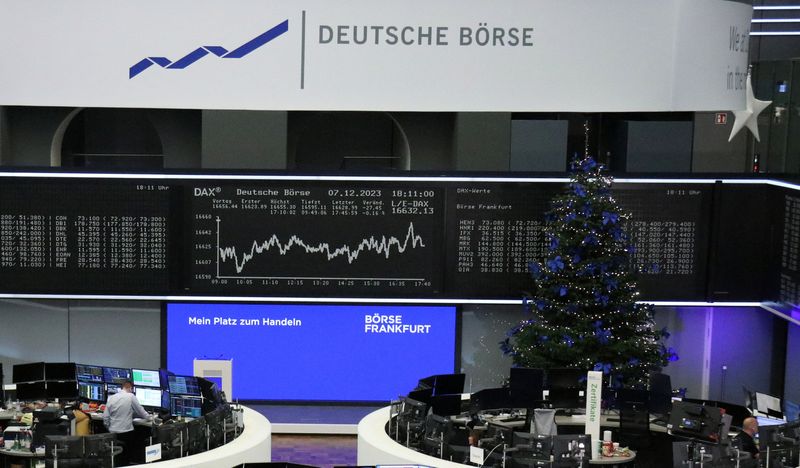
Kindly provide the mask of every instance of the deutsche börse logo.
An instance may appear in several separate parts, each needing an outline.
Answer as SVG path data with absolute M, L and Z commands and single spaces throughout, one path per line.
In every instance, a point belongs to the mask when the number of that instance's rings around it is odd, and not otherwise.
M 288 19 L 287 19 L 256 37 L 231 51 L 221 46 L 201 46 L 183 57 L 173 62 L 165 57 L 147 57 L 130 67 L 129 72 L 129 79 L 134 78 L 154 64 L 169 69 L 184 69 L 210 53 L 220 58 L 235 59 L 241 58 L 252 52 L 288 31 Z

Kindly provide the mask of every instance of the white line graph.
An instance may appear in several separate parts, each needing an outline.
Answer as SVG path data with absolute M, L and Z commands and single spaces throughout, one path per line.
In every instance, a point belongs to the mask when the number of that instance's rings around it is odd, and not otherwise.
M 375 236 L 364 237 L 354 246 L 343 244 L 339 246 L 332 246 L 329 242 L 308 243 L 296 235 L 292 235 L 286 242 L 281 241 L 277 234 L 273 234 L 264 241 L 254 240 L 248 249 L 240 252 L 233 246 L 224 246 L 220 245 L 221 218 L 216 216 L 216 231 L 217 243 L 216 248 L 217 278 L 231 278 L 231 276 L 220 276 L 220 265 L 233 260 L 237 274 L 236 278 L 251 278 L 255 279 L 274 278 L 279 277 L 247 276 L 239 276 L 244 270 L 246 265 L 258 255 L 263 254 L 273 249 L 280 255 L 286 255 L 295 248 L 300 249 L 308 254 L 321 254 L 325 260 L 330 261 L 343 256 L 351 265 L 363 252 L 372 252 L 387 259 L 392 255 L 402 254 L 410 248 L 414 249 L 427 247 L 422 237 L 415 232 L 413 221 L 409 223 L 407 230 L 401 241 L 399 237 L 382 235 L 379 238 Z M 424 280 L 420 278 L 369 278 L 377 280 L 401 279 L 414 280 Z

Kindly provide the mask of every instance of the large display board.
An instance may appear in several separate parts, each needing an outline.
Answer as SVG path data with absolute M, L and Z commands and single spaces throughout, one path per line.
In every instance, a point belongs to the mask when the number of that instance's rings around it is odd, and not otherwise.
M 549 209 L 550 201 L 564 186 L 559 183 L 485 183 L 456 185 L 448 190 L 448 214 L 447 265 L 456 268 L 447 268 L 449 291 L 472 290 L 474 295 L 490 295 L 518 296 L 531 287 L 527 267 L 529 261 L 547 256 L 547 243 L 544 233 L 544 213 Z M 627 231 L 636 249 L 632 257 L 633 266 L 640 272 L 640 285 L 644 297 L 654 300 L 680 298 L 688 300 L 702 300 L 705 294 L 705 264 L 708 248 L 711 199 L 711 187 L 703 184 L 642 184 L 622 183 L 614 186 L 613 193 L 622 208 L 631 215 Z
M 426 296 L 442 292 L 441 286 L 444 189 L 432 185 L 371 182 L 321 182 L 295 181 L 274 183 L 229 183 L 210 187 L 192 187 L 187 205 L 192 219 L 191 277 L 188 287 L 192 292 L 299 296 L 326 294 L 366 296 Z
M 780 248 L 780 269 L 779 292 L 779 301 L 796 307 L 800 302 L 800 192 L 786 190 L 781 194 L 782 208 L 781 212 L 782 216 L 781 222 L 783 227 Z
M 186 176 L 108 180 L 98 177 L 14 177 L 0 173 L 0 293 L 111 294 L 204 297 L 285 297 L 517 299 L 532 286 L 526 265 L 545 256 L 544 215 L 553 196 L 565 187 L 565 179 L 320 177 L 264 176 L 210 178 Z M 710 239 L 712 182 L 625 181 L 614 184 L 612 193 L 631 216 L 628 231 L 636 248 L 632 261 L 640 273 L 642 300 L 702 300 L 706 298 L 707 255 Z
M 104 293 L 135 290 L 141 293 L 162 293 L 169 290 L 169 271 L 173 257 L 170 248 L 170 186 L 146 181 L 114 181 L 70 179 L 49 180 L 8 178 L 0 181 L 0 289 L 6 292 Z
M 194 358 L 223 358 L 232 360 L 233 398 L 248 400 L 288 400 L 389 401 L 413 388 L 421 376 L 452 373 L 455 367 L 456 333 L 456 308 L 448 306 L 310 305 L 171 303 L 166 307 L 166 366 L 175 373 L 190 375 Z

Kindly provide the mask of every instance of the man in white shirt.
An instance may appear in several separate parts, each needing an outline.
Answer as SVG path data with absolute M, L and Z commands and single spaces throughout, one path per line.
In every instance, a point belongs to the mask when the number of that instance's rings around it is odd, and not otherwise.
M 133 422 L 134 417 L 145 419 L 150 419 L 150 416 L 144 409 L 133 392 L 133 383 L 127 380 L 123 385 L 121 390 L 108 398 L 103 416 L 103 423 L 109 432 L 117 434 L 117 439 L 123 443 L 123 451 L 121 455 L 115 458 L 116 466 L 127 466 L 131 457 L 131 451 L 136 444 L 135 442 Z

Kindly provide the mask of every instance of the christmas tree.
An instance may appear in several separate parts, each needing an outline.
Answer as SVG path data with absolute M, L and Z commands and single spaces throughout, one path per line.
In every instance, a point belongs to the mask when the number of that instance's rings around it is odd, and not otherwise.
M 531 316 L 508 331 L 508 338 L 500 343 L 504 353 L 512 356 L 515 365 L 524 367 L 547 368 L 569 367 L 601 371 L 611 387 L 646 385 L 648 371 L 659 370 L 677 357 L 673 350 L 664 346 L 661 340 L 669 336 L 665 329 L 656 330 L 653 315 L 654 305 L 635 302 L 639 293 L 630 259 L 633 249 L 625 229 L 629 216 L 621 211 L 610 190 L 612 180 L 592 157 L 572 161 L 570 182 L 564 192 L 553 199 L 551 209 L 545 216 L 545 234 L 550 247 L 544 261 L 533 261 L 528 265 L 535 287 L 523 303 Z

